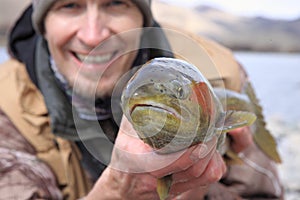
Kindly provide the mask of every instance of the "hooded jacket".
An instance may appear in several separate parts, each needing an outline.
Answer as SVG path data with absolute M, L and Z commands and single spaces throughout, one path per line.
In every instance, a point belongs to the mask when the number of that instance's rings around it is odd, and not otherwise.
M 84 196 L 90 189 L 92 183 L 99 177 L 109 161 L 109 156 L 113 143 L 118 131 L 117 123 L 111 118 L 99 121 L 86 121 L 78 117 L 66 95 L 56 80 L 50 67 L 49 54 L 46 41 L 34 31 L 31 21 L 32 8 L 30 5 L 18 20 L 13 28 L 9 37 L 9 53 L 13 59 L 1 65 L 0 78 L 1 82 L 0 91 L 5 91 L 11 88 L 6 97 L 0 99 L 0 131 L 6 134 L 0 134 L 0 141 L 7 141 L 7 143 L 0 143 L 0 174 L 5 178 L 0 179 L 7 187 L 0 188 L 0 194 L 6 194 L 6 199 L 15 198 L 75 199 Z M 231 69 L 223 70 L 222 78 L 225 82 L 226 87 L 237 91 L 241 89 L 246 76 L 232 56 L 229 51 L 207 40 L 201 39 L 198 42 L 205 46 L 213 60 L 221 67 L 225 62 Z M 168 49 L 164 51 L 153 49 L 141 49 L 134 63 L 136 67 L 150 59 L 159 56 L 172 57 L 171 48 L 177 41 L 168 43 L 165 34 L 160 34 L 142 38 L 142 43 L 156 42 L 160 49 Z M 19 181 L 23 182 L 25 193 L 20 195 L 9 192 L 17 189 Z M 94 144 L 102 141 L 111 145 L 105 149 L 93 148 Z M 264 195 L 275 197 L 273 190 L 267 191 L 261 190 Z M 215 76 L 210 77 L 212 84 L 218 84 L 219 80 Z M 235 189 L 228 190 L 223 184 L 223 190 L 231 194 L 235 193 Z M 10 175 L 14 177 L 17 173 L 20 179 L 9 179 Z M 101 128 L 100 135 L 95 136 L 95 130 L 99 133 L 99 123 Z M 236 193 L 242 195 L 247 188 Z M 26 187 L 26 182 L 36 184 Z M 94 155 L 101 155 L 95 159 L 90 152 Z M 234 177 L 231 181 L 237 181 L 238 177 Z M 12 161 L 7 155 L 15 157 Z M 84 146 L 90 146 L 89 151 Z M 273 184 L 266 181 L 264 184 Z M 167 36 L 170 41 L 173 39 Z M 154 26 L 159 26 L 156 22 Z M 79 133 L 84 130 L 84 134 Z M 9 168 L 5 164 L 9 163 Z M 46 173 L 36 173 L 42 171 Z M 118 115 L 122 115 L 121 111 Z

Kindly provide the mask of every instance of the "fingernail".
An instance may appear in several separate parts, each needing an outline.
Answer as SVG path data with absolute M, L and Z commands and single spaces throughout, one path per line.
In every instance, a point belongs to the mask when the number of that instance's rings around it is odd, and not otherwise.
M 205 157 L 207 153 L 207 145 L 203 144 L 201 144 L 197 146 L 192 152 L 190 156 L 190 159 L 194 162 L 198 161 L 200 159 Z

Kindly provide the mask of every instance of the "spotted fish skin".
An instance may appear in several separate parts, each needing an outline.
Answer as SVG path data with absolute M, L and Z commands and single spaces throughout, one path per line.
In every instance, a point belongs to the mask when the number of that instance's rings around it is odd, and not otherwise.
M 240 113 L 232 112 L 230 118 L 226 117 L 226 112 L 223 105 L 225 101 L 219 98 L 226 98 L 226 90 L 219 89 L 219 97 L 216 94 L 214 90 L 208 81 L 196 67 L 182 60 L 171 58 L 157 58 L 150 61 L 140 68 L 131 79 L 123 91 L 121 105 L 125 115 L 132 124 L 138 135 L 143 141 L 151 146 L 159 153 L 171 153 L 182 150 L 199 143 L 208 141 L 215 135 L 219 136 L 223 131 L 251 124 L 255 120 L 255 116 L 250 112 Z M 225 137 L 221 137 L 219 143 L 221 144 Z M 238 123 L 235 123 L 238 117 L 240 119 Z M 220 95 L 223 91 L 224 95 Z M 228 120 L 227 124 L 224 120 Z

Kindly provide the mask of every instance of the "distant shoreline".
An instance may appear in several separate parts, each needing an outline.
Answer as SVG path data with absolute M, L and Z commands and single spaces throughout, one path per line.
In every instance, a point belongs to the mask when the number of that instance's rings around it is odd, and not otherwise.
M 300 53 L 300 49 L 299 51 L 294 50 L 290 51 L 283 51 L 275 49 L 267 49 L 269 48 L 261 49 L 257 49 L 250 47 L 239 47 L 227 45 L 227 46 L 223 44 L 223 46 L 225 46 L 233 51 L 251 52 L 255 52 L 272 53 L 292 53 L 290 54 L 296 53 Z M 0 47 L 5 47 L 7 44 L 7 40 L 8 36 L 4 34 L 0 34 Z M 218 43 L 222 44 L 221 42 Z
M 259 17 L 248 17 L 236 15 L 229 12 L 200 4 L 192 8 L 186 8 L 162 2 L 161 0 L 153 1 L 153 15 L 161 24 L 163 23 L 189 31 L 214 40 L 234 51 L 259 52 L 294 53 L 300 53 L 300 42 L 299 38 L 300 30 L 300 18 L 286 21 L 284 20 Z M 10 27 L 11 28 L 20 15 L 33 0 L 1 0 L 0 25 L 0 45 L 6 45 L 7 34 Z

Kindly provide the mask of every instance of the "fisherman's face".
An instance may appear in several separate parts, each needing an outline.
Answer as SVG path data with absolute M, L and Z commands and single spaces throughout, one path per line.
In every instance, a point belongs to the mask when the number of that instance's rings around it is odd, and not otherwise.
M 45 19 L 45 37 L 48 42 L 50 53 L 56 64 L 59 71 L 66 79 L 72 88 L 75 83 L 74 90 L 81 95 L 89 97 L 95 96 L 100 97 L 106 97 L 110 95 L 116 83 L 119 79 L 131 66 L 136 56 L 136 51 L 131 51 L 128 54 L 128 50 L 137 49 L 140 42 L 140 32 L 134 32 L 137 34 L 119 34 L 119 33 L 143 27 L 143 15 L 137 6 L 130 0 L 59 0 L 52 6 Z

